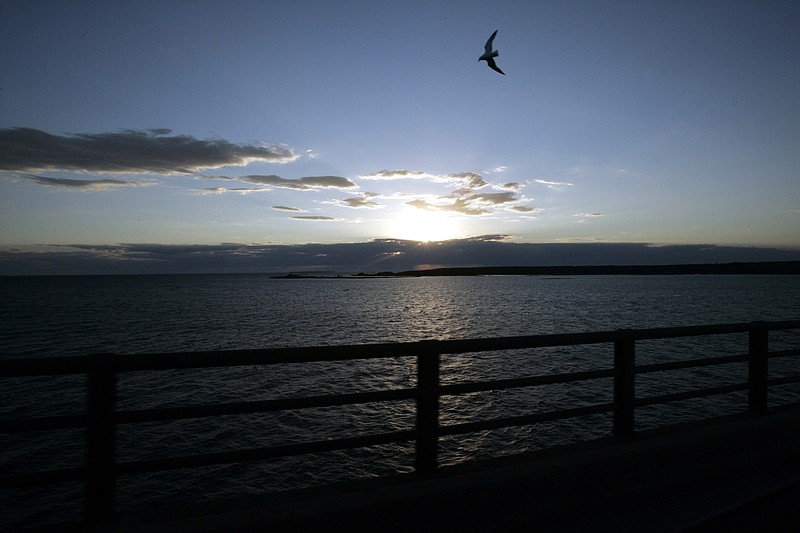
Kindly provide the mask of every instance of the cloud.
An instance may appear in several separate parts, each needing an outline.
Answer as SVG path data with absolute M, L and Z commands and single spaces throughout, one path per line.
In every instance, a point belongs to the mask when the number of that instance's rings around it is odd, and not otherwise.
M 523 213 L 531 213 L 536 211 L 537 209 L 533 207 L 527 206 L 510 206 L 508 209 L 518 212 Z
M 437 206 L 425 200 L 421 199 L 416 199 L 405 202 L 406 205 L 417 208 L 418 209 L 430 211 L 434 211 L 440 209 Z
M 514 196 L 514 192 L 491 193 L 480 193 L 467 195 L 466 198 L 469 202 L 479 202 L 493 205 L 497 205 L 516 201 L 518 199 Z
M 587 222 L 590 218 L 596 218 L 605 216 L 605 213 L 595 212 L 589 212 L 585 213 L 579 213 L 572 216 L 579 217 L 578 222 L 583 223 Z
M 513 239 L 512 236 L 504 234 L 484 234 L 460 239 L 456 239 L 446 242 L 463 243 L 484 243 L 488 242 L 503 243 L 512 243 Z
M 484 180 L 480 174 L 473 172 L 468 172 L 439 175 L 416 171 L 404 170 L 384 170 L 359 176 L 360 179 L 369 180 L 389 180 L 412 179 L 426 179 L 433 182 L 454 184 L 458 186 L 472 189 L 485 187 L 488 183 Z
M 108 179 L 94 180 L 81 180 L 60 178 L 56 178 L 34 175 L 28 175 L 24 177 L 42 185 L 64 189 L 84 192 L 93 191 L 106 191 L 118 187 L 150 186 L 155 184 L 151 182 L 138 182 Z
M 272 206 L 273 209 L 286 211 L 297 212 L 301 212 L 302 210 L 298 208 L 286 206 L 282 206 L 278 205 L 279 206 Z
M 250 187 L 237 187 L 231 188 L 219 187 L 214 188 L 206 188 L 201 190 L 199 194 L 222 194 L 230 192 L 241 194 L 247 194 L 253 192 L 259 192 L 269 190 L 264 188 Z
M 340 220 L 333 217 L 328 216 L 310 215 L 305 216 L 295 216 L 291 217 L 292 219 L 312 221 L 335 221 Z
M 519 182 L 508 182 L 500 185 L 488 183 L 479 173 L 471 172 L 454 173 L 438 175 L 423 172 L 407 170 L 383 170 L 378 172 L 359 176 L 360 179 L 371 180 L 400 180 L 404 179 L 425 180 L 436 183 L 444 183 L 453 187 L 452 193 L 439 195 L 404 193 L 397 193 L 396 196 L 413 197 L 404 203 L 419 210 L 453 212 L 468 216 L 478 216 L 490 214 L 500 206 L 506 207 L 506 211 L 529 214 L 535 209 L 522 206 L 516 209 L 509 209 L 507 205 L 531 200 L 517 195 L 524 188 L 524 184 Z M 502 192 L 479 192 L 490 185 L 492 189 Z M 498 167 L 495 171 L 506 170 L 506 167 Z
M 573 186 L 573 184 L 569 182 L 561 181 L 550 180 L 540 179 L 536 179 L 535 182 L 540 184 L 545 185 L 549 188 L 554 189 L 561 189 L 567 187 Z
M 441 211 L 456 212 L 465 215 L 474 216 L 483 215 L 491 212 L 486 208 L 470 204 L 470 202 L 462 198 L 458 198 L 451 203 L 439 204 L 434 204 L 422 199 L 413 200 L 405 203 L 408 205 L 420 209 L 430 211 Z
M 309 190 L 317 188 L 335 188 L 344 189 L 357 187 L 357 185 L 345 177 L 333 176 L 324 176 L 304 177 L 295 179 L 283 178 L 276 175 L 248 175 L 237 179 L 244 181 L 274 187 L 301 190 Z
M 423 172 L 406 170 L 383 170 L 377 172 L 361 175 L 359 177 L 366 180 L 385 180 L 408 179 L 422 179 L 427 177 L 431 178 L 434 176 Z
M 456 212 L 464 215 L 475 216 L 489 214 L 491 211 L 491 207 L 512 202 L 518 201 L 513 192 L 491 193 L 473 193 L 468 191 L 458 190 L 453 195 L 437 197 L 437 202 L 429 201 L 425 199 L 417 199 L 406 202 L 406 205 L 428 211 L 441 211 Z
M 362 179 L 371 180 L 425 179 L 437 183 L 445 183 L 454 187 L 453 193 L 438 196 L 424 195 L 412 195 L 418 197 L 405 202 L 408 206 L 427 211 L 449 211 L 471 216 L 477 216 L 491 213 L 493 208 L 499 205 L 520 201 L 515 195 L 523 186 L 518 183 L 507 183 L 501 186 L 493 185 L 494 189 L 504 191 L 499 193 L 475 192 L 490 185 L 479 173 L 467 172 L 438 175 L 415 171 L 405 170 L 384 170 L 375 173 L 358 176 Z
M 370 199 L 379 196 L 377 193 L 371 193 L 367 192 L 357 197 L 346 198 L 341 200 L 334 200 L 330 203 L 356 209 L 360 208 L 377 209 L 385 207 L 381 204 Z
M 200 170 L 230 166 L 243 166 L 255 161 L 284 163 L 295 160 L 297 156 L 289 149 L 268 144 L 237 144 L 221 139 L 202 140 L 188 135 L 169 135 L 172 131 L 167 129 L 135 130 L 89 134 L 55 135 L 31 128 L 0 129 L 0 170 L 21 172 L 49 170 L 107 173 L 136 173 L 179 174 L 192 173 Z
M 479 174 L 471 172 L 463 172 L 465 173 L 451 174 L 446 174 L 443 178 L 449 181 L 453 181 L 460 182 L 464 188 L 477 189 L 487 186 L 488 184 Z

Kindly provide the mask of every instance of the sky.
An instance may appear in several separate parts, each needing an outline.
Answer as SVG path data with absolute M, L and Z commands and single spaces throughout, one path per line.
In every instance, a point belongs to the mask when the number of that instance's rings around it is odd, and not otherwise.
M 265 1 L 6 1 L 0 12 L 0 274 L 180 271 L 360 270 L 388 264 L 401 268 L 462 265 L 618 262 L 800 259 L 800 2 L 713 1 L 411 1 L 405 2 Z M 493 31 L 501 75 L 477 60 Z M 570 250 L 566 255 L 541 254 L 545 250 Z

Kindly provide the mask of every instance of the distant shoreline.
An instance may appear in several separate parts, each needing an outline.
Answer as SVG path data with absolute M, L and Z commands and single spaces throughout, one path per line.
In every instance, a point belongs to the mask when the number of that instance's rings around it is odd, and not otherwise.
M 787 262 L 775 262 L 707 264 L 660 265 L 549 266 L 527 267 L 484 267 L 442 268 L 419 271 L 407 271 L 396 274 L 400 276 L 455 276 L 488 275 L 568 276 L 575 275 L 694 275 L 701 274 L 748 275 L 785 274 L 800 275 L 800 261 L 789 261 Z
M 534 276 L 565 277 L 587 275 L 800 275 L 800 261 L 775 261 L 773 262 L 744 262 L 664 265 L 639 265 L 525 266 L 461 267 L 450 267 L 421 270 L 412 270 L 395 272 L 387 271 L 368 273 L 338 272 L 332 271 L 294 271 L 289 273 L 269 272 L 182 272 L 160 273 L 111 273 L 0 275 L 0 279 L 48 278 L 115 277 L 180 276 L 245 276 L 260 275 L 275 279 L 363 279 L 454 276 Z
M 305 275 L 301 273 L 273 276 L 278 279 L 348 279 L 449 276 L 480 276 L 503 275 L 532 276 L 622 275 L 800 275 L 800 261 L 786 261 L 782 262 L 742 262 L 711 264 L 649 265 L 601 265 L 579 266 L 513 266 L 491 267 L 457 267 L 395 272 L 362 273 L 345 276 L 339 275 L 335 276 Z

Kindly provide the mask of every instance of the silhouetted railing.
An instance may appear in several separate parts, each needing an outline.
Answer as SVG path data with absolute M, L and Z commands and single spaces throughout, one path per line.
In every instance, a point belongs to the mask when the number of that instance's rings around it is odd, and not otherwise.
M 415 469 L 424 475 L 437 469 L 439 437 L 613 412 L 613 434 L 622 438 L 634 435 L 636 407 L 748 390 L 748 411 L 766 411 L 769 386 L 800 382 L 800 375 L 768 379 L 768 359 L 800 355 L 800 349 L 769 352 L 768 333 L 777 330 L 800 329 L 800 321 L 784 321 L 511 337 L 342 346 L 130 355 L 100 354 L 86 356 L 0 360 L 0 377 L 88 374 L 86 414 L 7 420 L 0 421 L 0 433 L 14 433 L 82 427 L 86 428 L 87 465 L 80 467 L 10 475 L 0 478 L 2 489 L 72 481 L 86 481 L 86 521 L 101 522 L 114 516 L 116 477 L 134 474 L 260 460 L 410 441 L 416 442 Z M 416 357 L 417 387 L 368 392 L 139 410 L 117 410 L 117 377 L 121 373 L 176 369 L 224 367 L 386 358 L 391 357 Z M 410 430 L 232 451 L 124 462 L 116 462 L 116 425 L 123 424 L 357 404 L 416 399 L 416 429 Z M 440 355 L 445 354 L 596 344 L 614 343 L 614 368 L 444 385 L 440 384 Z M 439 424 L 439 401 L 441 396 L 542 385 L 576 382 L 613 377 L 613 402 L 516 416 L 445 425 Z M 636 366 L 636 341 L 739 333 L 748 333 L 748 353 Z M 748 361 L 748 382 L 643 398 L 635 396 L 635 375 Z

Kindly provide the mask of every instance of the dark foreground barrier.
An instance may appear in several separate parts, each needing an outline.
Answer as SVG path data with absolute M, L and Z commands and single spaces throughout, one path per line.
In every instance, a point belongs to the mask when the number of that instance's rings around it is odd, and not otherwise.
M 86 465 L 82 466 L 0 477 L 0 487 L 4 489 L 82 480 L 86 485 L 85 521 L 92 524 L 109 520 L 114 516 L 116 477 L 125 475 L 260 460 L 410 441 L 416 444 L 415 469 L 422 475 L 436 470 L 439 437 L 613 412 L 613 433 L 621 438 L 634 436 L 636 407 L 742 391 L 748 391 L 747 411 L 766 411 L 769 386 L 800 382 L 800 375 L 768 379 L 768 359 L 800 355 L 800 349 L 769 351 L 769 331 L 800 329 L 800 321 L 781 321 L 529 336 L 321 347 L 129 355 L 99 354 L 84 356 L 0 360 L 0 378 L 81 374 L 88 375 L 87 406 L 85 414 L 16 419 L 0 421 L 0 433 L 12 433 L 86 427 Z M 385 358 L 392 357 L 416 357 L 417 387 L 367 392 L 140 410 L 117 410 L 117 377 L 121 373 L 177 369 L 223 367 Z M 346 405 L 399 400 L 416 400 L 416 429 L 268 447 L 157 459 L 117 462 L 115 454 L 117 425 L 192 418 Z M 608 343 L 614 346 L 614 368 L 444 385 L 440 384 L 440 355 L 449 354 Z M 439 401 L 441 396 L 590 380 L 613 377 L 613 402 L 509 417 L 446 425 L 439 424 Z M 738 333 L 748 333 L 747 353 L 636 366 L 636 341 Z M 637 399 L 635 392 L 635 376 L 640 374 L 734 363 L 748 362 L 748 381 L 740 383 Z

